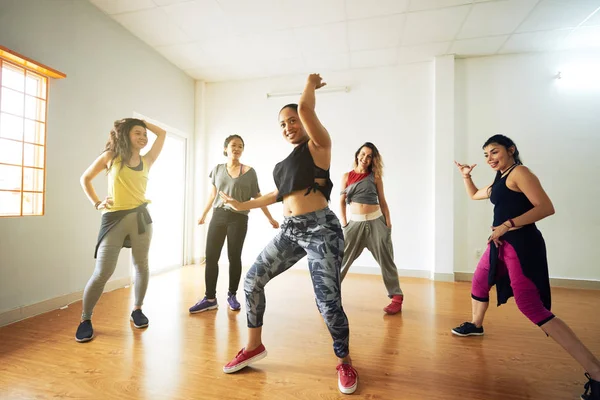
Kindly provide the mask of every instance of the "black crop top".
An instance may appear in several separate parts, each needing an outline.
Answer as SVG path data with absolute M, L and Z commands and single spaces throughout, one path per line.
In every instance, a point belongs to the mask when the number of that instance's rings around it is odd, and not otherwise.
M 506 184 L 507 178 L 517 165 L 513 165 L 504 176 L 498 175 L 491 187 L 490 201 L 494 204 L 494 213 L 493 226 L 498 226 L 508 220 L 519 216 L 530 210 L 534 207 L 524 193 L 514 191 L 508 188 Z
M 274 180 L 278 191 L 277 201 L 282 201 L 284 196 L 294 191 L 303 189 L 307 189 L 305 195 L 309 194 L 311 190 L 315 192 L 320 191 L 329 202 L 333 184 L 330 178 L 329 170 L 324 170 L 316 166 L 309 149 L 308 140 L 300 145 L 296 146 L 289 156 L 275 166 L 273 173 Z M 326 179 L 326 185 L 322 186 L 315 182 L 315 179 Z

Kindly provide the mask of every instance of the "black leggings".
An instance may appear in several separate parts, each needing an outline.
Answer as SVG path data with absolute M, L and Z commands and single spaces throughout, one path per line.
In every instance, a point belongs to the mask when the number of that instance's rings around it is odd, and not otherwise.
M 207 237 L 206 257 L 205 280 L 206 289 L 205 296 L 210 299 L 215 298 L 216 294 L 216 288 L 219 270 L 218 263 L 225 240 L 227 237 L 227 244 L 229 264 L 229 294 L 236 294 L 240 281 L 242 265 L 241 260 L 242 250 L 247 231 L 248 217 L 247 215 L 235 212 L 222 208 L 214 208 L 212 217 L 209 227 Z

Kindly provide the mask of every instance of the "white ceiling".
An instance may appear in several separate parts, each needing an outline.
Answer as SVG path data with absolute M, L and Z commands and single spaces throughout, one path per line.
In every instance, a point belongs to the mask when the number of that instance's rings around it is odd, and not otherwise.
M 391 65 L 429 60 L 438 55 L 451 54 L 462 57 L 600 47 L 600 0 L 89 0 L 95 5 L 192 77 L 209 82 L 274 76 L 317 71 L 321 72 Z

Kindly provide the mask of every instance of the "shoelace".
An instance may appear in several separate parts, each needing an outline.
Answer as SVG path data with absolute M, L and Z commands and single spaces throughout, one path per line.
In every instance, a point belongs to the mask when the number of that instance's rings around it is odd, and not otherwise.
M 355 372 L 352 366 L 348 364 L 341 364 L 339 368 L 338 366 L 338 371 L 339 371 L 344 375 L 350 377 L 355 377 Z

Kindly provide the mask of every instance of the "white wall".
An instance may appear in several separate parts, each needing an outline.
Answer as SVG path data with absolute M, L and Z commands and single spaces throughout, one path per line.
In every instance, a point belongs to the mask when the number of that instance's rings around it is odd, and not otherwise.
M 516 142 L 524 162 L 539 178 L 554 204 L 557 214 L 537 223 L 546 240 L 551 277 L 600 280 L 600 270 L 596 255 L 599 235 L 600 217 L 598 206 L 600 191 L 598 172 L 600 168 L 600 136 L 598 129 L 600 125 L 600 87 L 569 88 L 567 77 L 559 81 L 553 78 L 555 74 L 569 64 L 594 64 L 596 74 L 600 60 L 600 53 L 587 51 L 493 57 L 461 60 L 457 62 L 456 75 L 457 111 L 457 157 L 464 162 L 479 164 L 472 173 L 477 186 L 492 183 L 494 174 L 484 161 L 481 147 L 487 138 L 497 133 L 505 134 Z M 468 205 L 457 205 L 457 234 L 466 234 L 467 240 L 456 246 L 467 246 L 457 258 L 456 271 L 473 271 L 476 265 L 475 251 L 485 246 L 492 220 L 492 205 L 487 201 L 469 201 Z M 467 201 L 457 172 L 455 177 L 456 199 Z M 461 221 L 467 229 L 459 227 Z
M 437 280 L 454 281 L 454 204 L 453 191 L 454 187 L 453 172 L 449 167 L 453 161 L 455 134 L 455 90 L 454 86 L 455 64 L 454 55 L 445 55 L 447 56 L 436 57 L 434 63 L 434 87 L 435 93 L 433 145 L 433 191 L 434 205 L 433 209 L 434 223 L 432 235 L 434 239 L 433 267 L 431 277 Z
M 50 81 L 47 142 L 47 179 L 46 216 L 0 219 L 0 312 L 82 290 L 94 267 L 93 253 L 101 216 L 92 208 L 79 186 L 79 176 L 102 150 L 113 121 L 137 112 L 163 122 L 181 131 L 194 133 L 194 81 L 88 2 L 76 0 L 3 0 L 0 4 L 0 44 L 68 74 L 66 80 Z M 113 279 L 128 277 L 129 252 L 123 251 Z M 106 195 L 106 180 L 101 175 L 94 182 L 99 195 Z
M 431 271 L 432 265 L 433 188 L 430 180 L 433 175 L 433 63 L 423 63 L 391 68 L 371 69 L 342 73 L 323 73 L 324 80 L 331 86 L 351 85 L 351 91 L 347 93 L 323 93 L 317 95 L 317 113 L 334 140 L 331 173 L 334 184 L 331 207 L 339 215 L 339 196 L 341 175 L 351 169 L 355 150 L 366 141 L 373 141 L 381 150 L 385 164 L 384 184 L 391 212 L 395 257 L 399 270 Z M 262 193 L 275 189 L 272 174 L 273 166 L 289 154 L 292 148 L 281 135 L 278 125 L 278 111 L 285 104 L 298 101 L 300 96 L 266 98 L 266 92 L 302 90 L 306 75 L 276 79 L 212 84 L 206 84 L 205 105 L 207 142 L 205 168 L 196 182 L 206 188 L 210 184 L 206 175 L 215 164 L 225 162 L 221 152 L 225 137 L 234 133 L 240 134 L 246 142 L 246 148 L 242 161 L 257 170 Z M 275 234 L 260 210 L 251 211 L 249 230 L 243 253 L 243 265 L 250 266 L 264 246 Z M 353 266 L 359 267 L 379 268 L 366 250 Z M 282 221 L 282 209 L 280 203 L 271 207 L 272 214 Z M 196 252 L 204 254 L 201 243 Z M 226 263 L 226 253 L 220 260 Z

